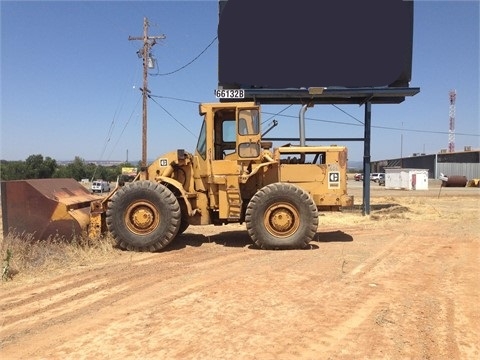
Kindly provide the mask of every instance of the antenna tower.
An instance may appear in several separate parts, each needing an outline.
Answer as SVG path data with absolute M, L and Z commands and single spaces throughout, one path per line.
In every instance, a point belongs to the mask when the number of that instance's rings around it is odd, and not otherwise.
M 448 152 L 455 152 L 455 108 L 456 94 L 456 90 L 450 90 L 449 95 L 450 102 L 449 113 L 449 135 L 448 140 L 449 138 L 448 147 Z

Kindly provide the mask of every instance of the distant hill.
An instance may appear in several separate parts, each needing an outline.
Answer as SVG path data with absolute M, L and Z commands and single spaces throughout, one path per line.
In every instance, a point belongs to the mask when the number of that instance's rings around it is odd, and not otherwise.
M 348 161 L 347 166 L 348 169 L 362 169 L 363 167 L 363 162 L 361 161 Z

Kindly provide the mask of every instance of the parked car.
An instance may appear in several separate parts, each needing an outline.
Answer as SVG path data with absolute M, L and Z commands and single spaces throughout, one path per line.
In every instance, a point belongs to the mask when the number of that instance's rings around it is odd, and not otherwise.
M 91 189 L 92 193 L 98 192 L 101 193 L 106 192 L 110 192 L 110 185 L 107 181 L 99 180 L 95 180 L 97 181 L 93 181 Z
M 381 175 L 381 173 L 371 173 L 370 176 L 370 180 L 374 182 L 378 182 L 379 179 Z
M 356 173 L 354 176 L 354 180 L 357 181 L 362 181 L 363 179 L 363 174 L 361 173 Z

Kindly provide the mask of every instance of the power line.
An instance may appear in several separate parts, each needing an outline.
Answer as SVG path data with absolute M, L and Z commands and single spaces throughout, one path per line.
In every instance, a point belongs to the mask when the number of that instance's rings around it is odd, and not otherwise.
M 178 120 L 169 112 L 159 103 L 154 99 L 149 96 L 153 102 L 159 106 L 161 108 L 175 121 L 187 131 L 191 134 L 196 138 L 198 136 L 191 131 Z
M 208 44 L 206 48 L 201 51 L 198 55 L 189 62 L 177 69 L 173 71 L 165 73 L 163 73 L 149 74 L 152 76 L 165 76 L 173 74 L 180 71 L 190 65 L 195 61 L 204 53 L 205 53 L 208 48 L 217 40 L 217 36 L 215 36 L 213 40 Z
M 448 134 L 448 132 L 442 131 L 423 130 L 415 129 L 410 129 L 390 127 L 385 126 L 371 125 L 372 128 L 397 131 L 416 132 L 421 133 L 444 134 Z M 350 115 L 341 109 L 338 109 L 345 113 L 359 122 L 361 124 L 354 124 L 346 122 L 330 120 L 322 119 L 315 119 L 306 117 L 305 119 L 311 121 L 322 122 L 340 125 L 353 126 L 359 127 L 363 126 L 363 122 Z M 278 116 L 297 119 L 299 117 L 292 115 L 286 115 L 281 113 L 294 105 L 290 105 L 276 113 L 262 111 L 263 114 L 271 115 L 268 120 L 272 119 L 273 117 Z M 201 101 L 196 101 L 185 99 L 156 95 L 149 95 L 150 98 L 161 98 L 190 103 L 201 104 Z M 456 135 L 465 136 L 469 136 L 480 137 L 480 134 L 462 133 L 456 133 Z M 261 123 L 267 122 L 266 120 Z
M 334 106 L 334 107 L 348 116 L 352 118 L 361 124 L 364 125 L 364 123 L 360 120 L 355 117 L 339 107 L 337 105 L 333 104 L 331 105 Z
M 288 109 L 292 106 L 294 105 L 292 104 L 289 105 L 275 114 L 274 114 L 268 118 L 269 119 L 263 121 L 262 124 L 266 123 L 272 119 L 276 116 L 280 115 L 282 113 Z
M 445 131 L 422 130 L 416 129 L 410 129 L 390 127 L 384 126 L 373 125 L 370 127 L 374 128 L 387 130 L 402 131 L 412 132 L 425 133 L 440 134 L 444 135 L 449 133 Z M 313 121 L 329 123 L 351 126 L 362 126 L 360 125 L 337 121 L 321 119 L 305 118 L 306 120 Z M 462 133 L 457 133 L 455 135 L 480 137 L 480 134 Z M 287 117 L 292 118 L 298 118 L 293 115 L 280 115 L 279 116 Z M 274 113 L 264 112 L 262 113 L 268 114 L 272 114 Z
M 173 100 L 185 102 L 199 104 L 201 104 L 201 102 L 197 101 L 190 100 L 177 98 L 173 97 L 162 96 L 158 95 L 154 95 L 150 94 L 149 97 L 152 98 L 160 98 Z
M 120 112 L 123 110 L 123 106 L 125 105 L 125 100 L 128 90 L 126 86 L 125 90 L 119 99 L 119 101 L 114 113 L 105 141 L 104 148 L 102 151 L 99 159 L 102 160 L 103 156 L 106 151 L 108 144 L 110 141 L 114 131 L 116 125 L 116 121 L 118 117 Z M 128 82 L 131 83 L 136 76 L 136 70 L 134 75 L 133 73 L 132 79 Z M 135 108 L 138 104 L 138 101 L 135 106 Z M 123 131 L 122 129 L 122 133 L 123 135 Z M 107 160 L 109 159 L 108 157 Z
M 345 125 L 354 126 L 360 126 L 358 127 L 362 126 L 360 125 L 349 123 L 336 121 L 330 120 L 320 119 L 316 119 L 305 117 L 306 120 L 312 121 L 323 122 L 328 123 Z M 283 117 L 294 118 L 298 118 L 298 116 L 291 115 L 287 115 L 281 114 L 280 113 L 276 114 L 268 112 L 262 111 L 263 114 L 276 115 L 282 116 Z
M 134 107 L 131 112 L 129 117 L 125 123 L 117 139 L 117 140 L 112 148 L 109 158 L 111 158 L 113 152 L 117 146 L 127 127 L 127 126 L 135 113 L 138 106 L 142 97 L 140 96 L 137 101 Z

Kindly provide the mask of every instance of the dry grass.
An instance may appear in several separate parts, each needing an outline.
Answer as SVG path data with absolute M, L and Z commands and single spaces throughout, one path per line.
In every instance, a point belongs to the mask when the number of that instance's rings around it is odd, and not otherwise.
M 115 257 L 121 251 L 114 247 L 113 239 L 108 236 L 94 241 L 87 238 L 79 236 L 70 240 L 59 238 L 50 238 L 46 240 L 33 240 L 31 236 L 23 234 L 15 234 L 11 233 L 4 237 L 0 244 L 0 253 L 2 257 L 2 281 L 8 281 L 13 279 L 18 276 L 30 276 L 34 275 L 45 274 L 49 272 L 53 273 L 63 268 L 68 268 L 96 263 Z

